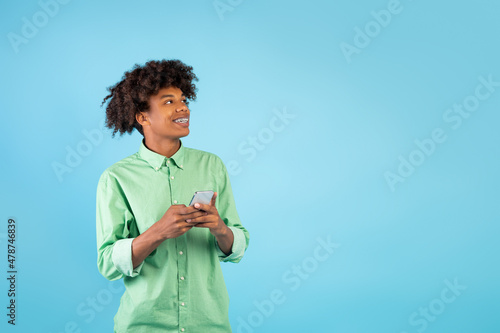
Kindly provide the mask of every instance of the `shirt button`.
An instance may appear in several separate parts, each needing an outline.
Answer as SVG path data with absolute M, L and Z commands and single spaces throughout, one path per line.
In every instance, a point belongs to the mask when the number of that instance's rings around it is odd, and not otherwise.
M 174 204 L 177 204 L 177 200 L 174 200 Z
M 174 178 L 174 176 L 169 177 L 173 180 Z
M 165 163 L 169 164 L 170 162 L 170 160 L 166 160 L 168 161 Z
M 186 330 L 183 328 L 181 328 L 181 331 L 184 332 Z
M 181 163 L 180 167 L 183 168 L 183 165 Z
M 179 254 L 182 255 L 183 255 L 183 251 L 179 251 Z
M 182 280 L 186 279 L 182 276 L 179 278 Z
M 157 167 L 155 167 L 155 169 L 157 172 L 159 168 Z
M 183 306 L 185 306 L 185 303 L 183 302 L 180 304 Z

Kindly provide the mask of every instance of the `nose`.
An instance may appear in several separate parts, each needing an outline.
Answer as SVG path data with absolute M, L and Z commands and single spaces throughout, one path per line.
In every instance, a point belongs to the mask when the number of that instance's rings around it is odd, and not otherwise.
M 180 105 L 180 106 L 176 108 L 176 112 L 182 112 L 180 111 L 188 112 L 189 109 L 188 108 L 186 105 Z

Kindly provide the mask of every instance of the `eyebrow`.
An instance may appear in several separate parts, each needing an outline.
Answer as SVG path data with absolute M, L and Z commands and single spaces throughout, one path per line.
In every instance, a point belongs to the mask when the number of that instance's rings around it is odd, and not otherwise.
M 164 98 L 171 97 L 175 97 L 174 95 L 170 94 L 166 95 L 162 95 L 160 98 L 160 100 Z M 186 96 L 183 94 L 182 93 L 181 98 Z

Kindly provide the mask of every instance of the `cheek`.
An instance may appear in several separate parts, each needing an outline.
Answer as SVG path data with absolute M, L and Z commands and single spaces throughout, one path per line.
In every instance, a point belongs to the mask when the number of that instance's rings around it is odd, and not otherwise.
M 152 126 L 159 126 L 164 127 L 167 123 L 167 125 L 172 123 L 171 119 L 166 116 L 162 115 L 156 115 L 156 116 L 151 118 L 151 122 Z

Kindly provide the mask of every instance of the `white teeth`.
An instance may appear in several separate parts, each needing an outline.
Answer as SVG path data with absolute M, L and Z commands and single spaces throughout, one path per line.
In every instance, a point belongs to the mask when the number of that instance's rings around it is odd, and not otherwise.
M 188 122 L 188 118 L 180 118 L 175 120 L 174 121 L 174 122 L 181 123 L 186 123 Z

